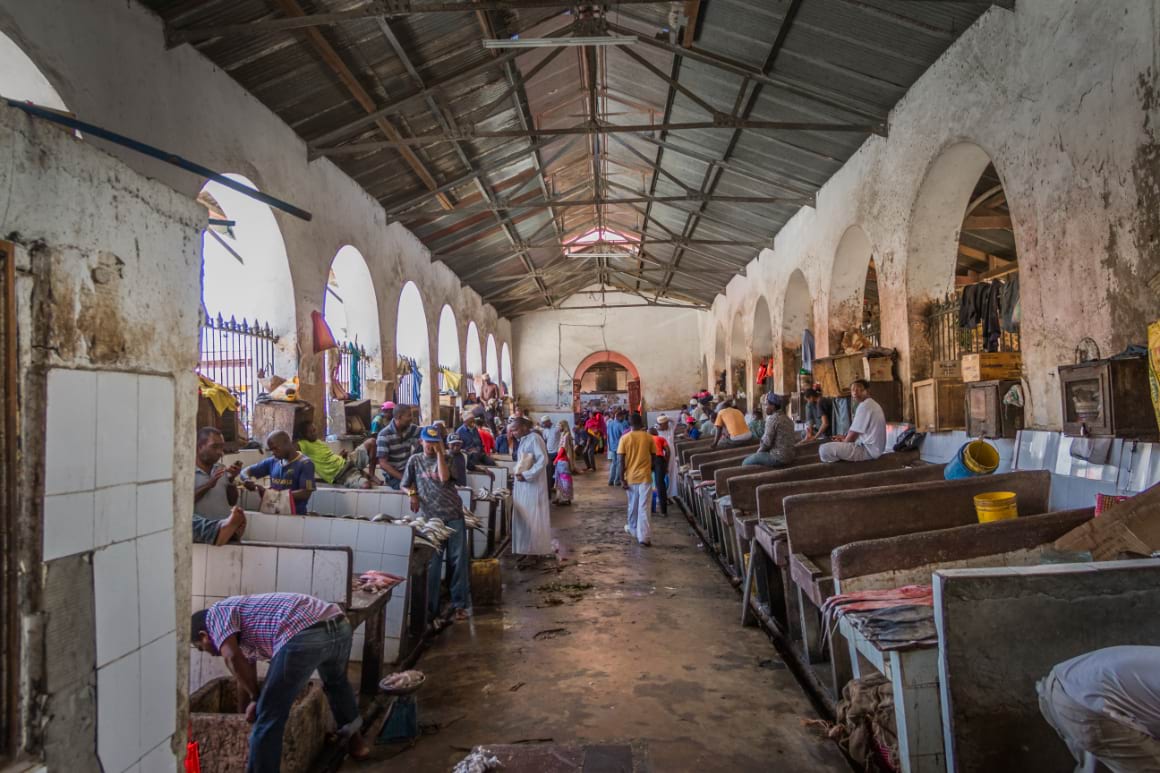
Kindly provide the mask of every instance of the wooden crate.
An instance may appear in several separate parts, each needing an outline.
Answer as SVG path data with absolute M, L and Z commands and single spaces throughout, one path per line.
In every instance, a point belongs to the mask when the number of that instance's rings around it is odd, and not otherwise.
M 894 380 L 893 371 L 893 357 L 867 357 L 863 359 L 863 378 L 871 382 L 885 382 Z
M 887 422 L 901 422 L 903 418 L 902 384 L 898 382 L 873 382 L 871 390 L 871 397 L 877 401 L 883 410 L 884 416 Z
M 996 352 L 994 353 L 980 353 L 964 355 L 962 359 L 961 377 L 963 382 L 973 382 L 989 380 L 1020 379 L 1022 372 L 1021 352 Z
M 1062 365 L 1058 368 L 1064 424 L 1064 434 L 1070 436 L 1114 437 L 1153 441 L 1160 437 L 1151 403 L 1147 360 L 1143 358 L 1093 361 L 1076 365 Z
M 941 379 L 962 379 L 962 364 L 960 360 L 944 360 L 942 361 L 934 361 L 932 369 L 932 378 Z
M 846 390 L 841 387 L 834 362 L 835 358 L 829 357 L 814 360 L 813 371 L 814 379 L 821 385 L 823 396 L 836 397 L 845 394 Z
M 912 394 L 915 418 L 915 428 L 920 432 L 935 432 L 962 429 L 966 428 L 965 413 L 965 384 L 959 379 L 927 379 L 912 383 Z
M 965 410 L 968 435 L 973 438 L 1015 438 L 1018 431 L 1023 428 L 1023 408 L 1003 403 L 1003 398 L 1011 387 L 1021 385 L 1019 380 L 996 380 L 992 381 L 972 382 L 966 385 L 965 402 Z

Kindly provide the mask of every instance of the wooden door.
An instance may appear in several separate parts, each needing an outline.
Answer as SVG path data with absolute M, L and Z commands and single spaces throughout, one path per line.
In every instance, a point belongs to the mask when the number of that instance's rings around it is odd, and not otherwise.
M 639 379 L 632 379 L 627 382 L 628 402 L 631 411 L 641 411 L 641 388 Z

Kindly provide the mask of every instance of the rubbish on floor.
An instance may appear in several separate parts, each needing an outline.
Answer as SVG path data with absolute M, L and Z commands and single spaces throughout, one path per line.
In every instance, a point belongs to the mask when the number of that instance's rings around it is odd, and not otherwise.
M 499 759 L 484 747 L 475 747 L 468 755 L 455 766 L 452 773 L 485 773 L 502 767 Z
M 413 692 L 423 685 L 426 680 L 425 674 L 417 670 L 408 670 L 388 675 L 379 682 L 379 687 L 381 691 L 388 694 L 401 695 Z

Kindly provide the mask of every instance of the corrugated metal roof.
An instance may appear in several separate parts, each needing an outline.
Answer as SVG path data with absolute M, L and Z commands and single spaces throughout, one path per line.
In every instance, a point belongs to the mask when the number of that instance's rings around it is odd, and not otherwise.
M 864 131 L 709 128 L 552 136 L 472 137 L 400 147 L 377 145 L 387 139 L 305 30 L 228 29 L 193 44 L 281 117 L 317 152 L 326 153 L 500 312 L 508 317 L 560 301 L 572 293 L 601 283 L 656 299 L 668 297 L 707 304 L 868 137 Z M 461 10 L 376 17 L 370 0 L 145 0 L 173 31 L 278 21 L 295 5 L 306 15 L 346 13 L 355 17 L 313 26 L 369 96 L 399 137 L 424 137 L 467 128 L 477 133 L 580 127 L 595 119 L 611 127 L 714 121 L 712 111 L 756 121 L 863 125 L 881 122 L 905 91 L 990 4 L 983 2 L 864 0 L 700 0 L 692 49 L 682 48 L 684 30 L 670 31 L 686 2 L 610 3 L 605 12 L 582 13 L 529 0 L 490 3 L 504 10 Z M 563 35 L 574 22 L 589 25 L 581 34 L 601 34 L 605 23 L 643 37 L 635 46 L 528 49 L 506 66 L 493 63 L 506 52 L 483 49 L 482 37 Z M 601 226 L 642 239 L 643 249 L 616 258 L 569 258 L 561 242 Z M 545 194 L 555 200 L 638 199 L 630 202 L 543 207 Z M 761 201 L 654 200 L 700 193 Z M 412 11 L 448 0 L 410 0 Z M 776 83 L 758 83 L 744 73 L 765 74 Z M 450 211 L 437 200 L 433 187 L 447 195 Z M 589 52 L 595 55 L 595 83 L 589 78 Z M 386 32 L 393 34 L 407 61 L 400 56 Z M 367 148 L 328 151 L 364 142 Z

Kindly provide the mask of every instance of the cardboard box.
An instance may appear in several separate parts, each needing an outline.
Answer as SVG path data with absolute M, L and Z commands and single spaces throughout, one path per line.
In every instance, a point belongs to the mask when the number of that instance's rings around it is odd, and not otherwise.
M 893 358 L 889 357 L 868 357 L 863 360 L 863 376 L 867 381 L 876 382 L 894 381 L 893 372 Z
M 1090 552 L 1094 561 L 1112 560 L 1124 553 L 1148 555 L 1160 549 L 1160 483 L 1118 504 L 1106 511 L 1099 517 L 1085 523 L 1056 540 L 1053 547 L 1063 552 Z
M 941 379 L 952 379 L 961 380 L 962 376 L 962 365 L 960 360 L 942 360 L 933 363 L 932 372 L 932 378 Z
M 994 353 L 980 353 L 964 355 L 962 359 L 961 377 L 964 382 L 971 382 L 1008 379 L 1020 379 L 1022 374 L 1021 352 L 996 352 Z

